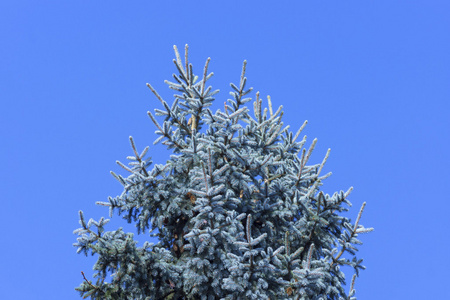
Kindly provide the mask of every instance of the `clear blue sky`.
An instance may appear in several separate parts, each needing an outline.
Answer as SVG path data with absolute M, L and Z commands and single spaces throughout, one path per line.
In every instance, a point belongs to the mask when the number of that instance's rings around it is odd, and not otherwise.
M 325 171 L 334 172 L 322 188 L 328 193 L 354 186 L 351 200 L 354 204 L 348 215 L 354 219 L 363 201 L 368 202 L 361 223 L 376 230 L 362 237 L 364 243 L 357 257 L 364 257 L 367 268 L 356 282 L 357 299 L 450 299 L 448 287 L 450 202 L 448 194 L 450 161 L 448 153 L 450 144 L 450 6 L 447 1 L 149 1 L 1 1 L 0 6 L 0 96 L 1 102 L 0 143 L 1 258 L 0 285 L 3 299 L 80 299 L 74 288 L 82 282 L 81 270 L 91 278 L 95 258 L 76 254 L 74 229 L 78 228 L 78 210 L 82 209 L 88 219 L 109 215 L 107 209 L 94 204 L 121 193 L 121 185 L 109 174 L 110 170 L 124 174 L 114 162 L 132 154 L 127 137 L 132 134 L 140 150 L 153 143 L 155 128 L 145 112 L 161 106 L 144 83 L 150 82 L 169 103 L 173 93 L 163 83 L 174 71 L 172 46 L 189 44 L 194 70 L 200 73 L 206 58 L 211 57 L 210 70 L 216 73 L 210 84 L 221 90 L 214 111 L 228 98 L 229 82 L 238 82 L 243 59 L 248 61 L 248 84 L 265 95 L 271 95 L 274 106 L 284 105 L 286 122 L 294 131 L 307 119 L 309 123 L 305 130 L 309 143 L 317 136 L 319 142 L 311 161 L 320 162 L 328 147 L 332 149 Z M 150 154 L 156 163 L 164 163 L 170 154 L 163 146 L 151 146 Z M 126 231 L 136 231 L 118 216 L 114 216 L 107 231 L 123 226 Z

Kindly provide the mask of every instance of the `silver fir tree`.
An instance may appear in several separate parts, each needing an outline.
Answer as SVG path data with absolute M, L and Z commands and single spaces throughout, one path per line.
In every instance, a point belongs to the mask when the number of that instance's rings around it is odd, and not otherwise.
M 146 157 L 149 147 L 139 153 L 131 136 L 130 141 L 134 156 L 128 156 L 129 166 L 116 162 L 130 174 L 126 177 L 110 172 L 124 187 L 122 195 L 97 204 L 109 207 L 110 218 L 115 211 L 130 223 L 135 221 L 138 234 L 157 231 L 149 236 L 158 237 L 158 244 L 146 243 L 139 248 L 131 233 L 125 233 L 121 229 L 105 232 L 106 219 L 84 221 L 83 211 L 79 211 L 81 227 L 73 232 L 79 235 L 75 244 L 78 253 L 98 255 L 98 260 L 94 266 L 96 282 L 88 280 L 82 271 L 83 281 L 77 289 L 83 298 L 100 299 L 200 299 L 204 300 L 223 299 L 356 299 L 354 285 L 360 270 L 365 268 L 355 254 L 361 242 L 357 235 L 374 230 L 358 224 L 365 205 L 361 207 L 355 222 L 339 214 L 351 206 L 348 197 L 352 189 L 328 195 L 319 190 L 323 182 L 331 173 L 320 175 L 330 150 L 320 164 L 307 164 L 318 139 L 305 149 L 306 135 L 301 141 L 297 141 L 306 121 L 294 135 L 282 121 L 283 112 L 281 106 L 274 112 L 268 96 L 268 108 L 262 109 L 262 101 L 257 92 L 253 107 L 253 117 L 245 105 L 253 88 L 247 89 L 244 62 L 239 84 L 231 84 L 233 99 L 228 99 L 223 109 L 213 113 L 209 108 L 218 92 L 206 84 L 214 73 L 208 73 L 209 57 L 206 62 L 201 79 L 193 73 L 193 67 L 188 61 L 188 48 L 186 44 L 184 65 L 176 46 L 174 63 L 179 75 L 173 74 L 174 82 L 165 81 L 177 93 L 171 106 L 151 86 L 147 85 L 164 107 L 147 113 L 157 129 L 155 144 L 161 141 L 173 152 L 166 164 L 151 166 L 152 160 Z M 347 294 L 344 288 L 347 283 L 341 266 L 351 266 L 355 271 Z M 165 119 L 158 123 L 155 115 Z

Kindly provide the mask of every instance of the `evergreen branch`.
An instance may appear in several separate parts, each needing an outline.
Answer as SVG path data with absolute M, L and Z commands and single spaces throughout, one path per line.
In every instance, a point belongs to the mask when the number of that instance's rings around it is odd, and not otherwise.
M 137 151 L 134 141 L 132 136 L 129 136 L 129 139 L 133 150 L 136 157 L 136 159 L 140 159 L 139 153 Z
M 189 66 L 188 59 L 188 44 L 185 44 L 185 68 L 186 72 L 188 70 Z M 191 82 L 191 77 L 189 73 L 187 72 L 187 81 L 190 82 Z M 180 61 L 180 66 L 181 64 L 181 59 Z
M 191 132 L 180 120 L 173 112 L 173 108 L 169 108 L 167 104 L 151 85 L 147 83 L 147 85 L 152 91 L 160 101 L 166 109 L 167 110 L 167 114 L 178 124 L 180 128 L 185 130 L 188 134 L 192 134 Z M 167 81 L 165 82 L 170 85 L 171 83 Z M 178 100 L 175 100 L 174 103 L 175 105 Z
M 273 117 L 273 113 L 272 106 L 271 97 L 268 95 L 267 97 L 269 109 L 271 119 Z
M 312 256 L 314 249 L 314 243 L 312 243 L 308 252 L 306 265 L 306 269 L 309 270 L 310 270 Z
M 353 274 L 351 283 L 350 287 L 350 291 L 351 293 L 354 289 L 354 287 L 356 276 L 356 274 Z
M 256 99 L 254 103 L 254 111 L 255 117 L 257 120 L 258 124 L 262 123 L 261 112 L 261 108 L 262 100 L 259 99 L 259 92 L 260 91 L 256 92 Z
M 162 134 L 164 134 L 164 131 L 154 117 L 151 113 L 151 112 L 148 111 L 147 113 L 155 125 L 161 133 Z
M 228 111 L 228 107 L 225 101 L 224 103 L 224 108 L 225 112 L 227 115 L 228 117 L 229 115 Z
M 303 130 L 306 125 L 307 125 L 308 121 L 306 119 L 303 124 L 299 129 L 294 137 L 292 141 L 292 143 L 294 143 L 296 139 L 297 139 L 299 135 Z
M 128 185 L 127 184 L 125 181 L 122 176 L 118 175 L 112 171 L 110 171 L 110 174 L 120 182 L 118 183 L 121 183 L 124 187 Z
M 364 202 L 358 214 L 357 219 L 354 226 L 353 230 L 350 234 L 350 236 L 349 240 L 350 240 L 355 237 L 356 233 L 356 230 L 358 227 L 359 222 L 363 211 L 366 204 L 366 202 Z M 333 260 L 330 265 L 330 267 L 339 260 L 339 259 L 345 251 L 347 248 L 345 244 L 343 244 L 343 246 L 341 250 L 335 258 L 333 258 Z
M 357 217 L 357 219 L 354 226 L 354 230 L 352 231 L 356 232 L 356 230 L 358 227 L 359 222 L 362 215 L 363 210 L 364 210 L 366 203 L 367 202 L 363 202 L 363 203 Z
M 253 247 L 251 241 L 252 243 L 251 232 L 251 214 L 248 214 L 247 219 L 246 229 L 248 245 L 250 252 L 252 251 Z M 250 270 L 251 274 L 253 271 L 253 254 L 250 254 Z M 251 275 L 250 276 L 251 278 Z
M 175 53 L 176 59 L 174 62 L 176 66 L 180 73 L 181 76 L 182 74 L 184 81 L 185 79 L 187 83 L 188 76 L 186 71 L 184 70 L 183 70 L 181 58 L 177 47 L 175 44 L 173 47 Z M 187 68 L 186 69 L 187 71 Z
M 198 94 L 197 91 L 193 85 L 194 76 L 193 72 L 193 68 L 192 64 L 189 64 L 189 69 L 185 69 L 189 71 L 187 72 L 188 76 L 187 80 L 188 84 L 188 87 L 191 88 L 192 88 L 192 90 Z M 186 54 L 187 56 L 187 53 Z
M 133 173 L 133 171 L 129 168 L 119 161 L 117 159 L 116 163 L 120 166 L 127 171 L 131 173 Z
M 304 163 L 305 165 L 308 161 L 312 152 L 314 149 L 317 142 L 317 138 L 315 138 L 312 143 L 310 147 L 311 148 L 309 148 L 304 161 Z
M 271 181 L 281 177 L 286 174 L 278 174 L 270 178 L 264 179 L 264 181 L 266 184 L 270 184 Z
M 251 216 L 249 213 L 247 216 L 246 231 L 247 237 L 247 241 L 250 245 L 251 241 Z
M 82 270 L 81 273 L 84 279 L 89 285 L 90 286 L 95 289 L 97 290 L 100 288 L 96 286 L 95 286 L 90 283 L 85 276 L 84 272 Z
M 150 89 L 160 102 L 163 103 L 165 102 L 162 98 L 152 86 L 148 83 L 146 83 L 147 87 L 151 88 Z
M 204 165 L 203 160 L 201 163 L 203 171 L 205 186 L 207 194 L 209 190 L 208 186 L 207 177 L 207 176 Z
M 213 183 L 213 174 L 212 163 L 211 148 L 208 148 L 208 164 L 209 172 L 210 176 L 211 184 Z
M 344 198 L 347 198 L 353 190 L 353 187 L 350 187 L 346 193 L 344 194 Z
M 171 136 L 163 130 L 152 114 L 148 111 L 147 113 L 148 115 L 156 126 L 161 133 L 162 134 L 171 142 L 179 149 L 184 149 L 187 148 L 180 145 L 175 141 L 171 138 L 173 137 Z
M 323 168 L 323 167 L 327 160 L 329 156 L 331 150 L 330 147 L 327 151 L 327 152 L 317 172 L 317 177 L 318 177 L 320 173 Z
M 245 60 L 244 59 L 241 73 L 240 84 L 240 89 L 242 92 L 245 86 L 246 79 L 245 76 L 247 61 Z
M 332 172 L 329 172 L 323 176 L 319 177 L 318 176 L 318 180 L 321 180 L 322 181 L 327 178 L 331 176 L 332 174 Z
M 273 155 L 271 152 L 266 158 L 260 165 L 259 167 L 251 168 L 248 170 L 253 170 L 258 168 L 262 168 L 270 159 L 270 157 L 271 159 Z
M 210 57 L 209 56 L 205 64 L 204 70 L 202 83 L 201 90 L 201 95 L 203 96 L 204 94 L 207 74 L 208 66 L 210 61 Z
M 144 149 L 143 155 L 139 155 L 139 154 L 137 151 L 134 140 L 132 136 L 129 136 L 129 139 L 133 150 L 135 155 L 136 160 L 138 161 L 140 166 L 141 166 L 141 169 L 148 178 L 149 175 L 145 168 L 146 167 L 142 165 L 142 159 L 145 154 L 146 153 L 148 149 L 146 148 L 147 150 Z
M 298 186 L 299 182 L 300 182 L 303 169 L 303 168 L 305 164 L 305 155 L 306 149 L 303 149 L 300 163 L 300 168 L 297 181 L 296 182 L 295 186 Z

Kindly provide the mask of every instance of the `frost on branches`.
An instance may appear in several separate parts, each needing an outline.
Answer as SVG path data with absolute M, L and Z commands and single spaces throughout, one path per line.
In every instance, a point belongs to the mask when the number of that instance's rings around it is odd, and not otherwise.
M 231 84 L 233 99 L 228 99 L 223 108 L 214 112 L 209 109 L 218 92 L 206 84 L 214 73 L 208 73 L 209 57 L 200 77 L 196 76 L 188 59 L 188 47 L 186 46 L 184 64 L 176 47 L 174 62 L 179 75 L 173 74 L 173 82 L 165 81 L 176 93 L 170 106 L 149 83 L 147 85 L 162 105 L 162 109 L 147 113 L 157 129 L 155 144 L 161 141 L 172 153 L 166 164 L 151 167 L 152 161 L 146 157 L 149 146 L 139 153 L 131 136 L 130 139 L 133 155 L 128 157 L 129 165 L 116 162 L 129 173 L 127 178 L 110 172 L 125 188 L 121 195 L 97 204 L 109 207 L 110 218 L 115 211 L 130 223 L 135 221 L 138 234 L 157 231 L 150 235 L 160 240 L 156 245 L 147 242 L 141 247 L 137 247 L 132 234 L 123 232 L 121 228 L 115 231 L 104 231 L 109 219 L 84 221 L 83 211 L 79 211 L 81 228 L 77 229 L 77 252 L 97 254 L 99 259 L 94 266 L 94 281 L 88 280 L 83 273 L 82 284 L 76 288 L 84 298 L 99 299 L 203 299 L 355 299 L 354 281 L 360 270 L 365 268 L 355 254 L 361 242 L 357 235 L 374 230 L 358 224 L 365 204 L 361 208 L 355 222 L 340 215 L 351 203 L 347 200 L 352 188 L 329 195 L 319 191 L 323 181 L 332 174 L 321 174 L 329 152 L 320 164 L 308 164 L 316 139 L 305 149 L 306 135 L 302 140 L 296 141 L 307 122 L 294 134 L 282 121 L 283 112 L 281 106 L 274 112 L 268 96 L 268 108 L 264 108 L 257 92 L 252 111 L 244 104 L 252 100 L 248 96 L 253 88 L 246 88 L 245 60 L 239 84 Z M 347 293 L 344 289 L 346 282 L 341 266 L 351 266 L 355 271 Z

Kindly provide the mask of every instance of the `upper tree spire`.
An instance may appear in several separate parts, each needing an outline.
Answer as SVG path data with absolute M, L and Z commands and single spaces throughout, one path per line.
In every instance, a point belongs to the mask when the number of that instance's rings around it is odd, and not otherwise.
M 168 104 L 151 85 L 147 85 L 163 107 L 147 113 L 156 127 L 158 137 L 154 143 L 162 142 L 171 153 L 165 165 L 152 165 L 151 158 L 146 158 L 149 148 L 139 152 L 132 137 L 130 139 L 133 155 L 128 157 L 129 164 L 117 163 L 128 173 L 126 177 L 110 172 L 125 187 L 122 194 L 99 204 L 110 208 L 110 217 L 115 210 L 129 222 L 135 222 L 139 234 L 149 231 L 160 240 L 156 245 L 148 243 L 138 248 L 132 234 L 121 230 L 105 232 L 106 219 L 84 221 L 84 214 L 80 211 L 80 228 L 75 231 L 79 236 L 75 245 L 79 252 L 97 254 L 95 283 L 83 276 L 83 282 L 77 289 L 82 296 L 96 299 L 355 299 L 355 278 L 364 267 L 356 255 L 359 234 L 373 231 L 359 224 L 365 202 L 354 222 L 339 214 L 351 205 L 348 198 L 352 188 L 329 195 L 320 190 L 324 181 L 331 173 L 321 175 L 330 153 L 329 148 L 320 164 L 308 164 L 318 139 L 305 148 L 306 136 L 300 141 L 296 141 L 307 122 L 303 123 L 295 134 L 283 122 L 283 105 L 274 111 L 271 97 L 267 97 L 268 108 L 264 108 L 260 93 L 256 92 L 252 116 L 247 105 L 252 88 L 247 88 L 245 74 L 247 63 L 243 63 L 239 84 L 231 84 L 231 98 L 225 102 L 223 110 L 211 111 L 210 107 L 219 91 L 206 84 L 213 74 L 208 72 L 210 57 L 206 61 L 200 80 L 194 73 L 192 64 L 188 60 L 188 45 L 185 46 L 184 64 L 176 46 L 174 63 L 177 71 L 173 76 L 174 82 L 166 81 L 170 89 L 176 91 L 172 104 Z M 355 271 L 349 291 L 345 291 L 345 277 L 340 269 L 343 265 L 353 267 Z

